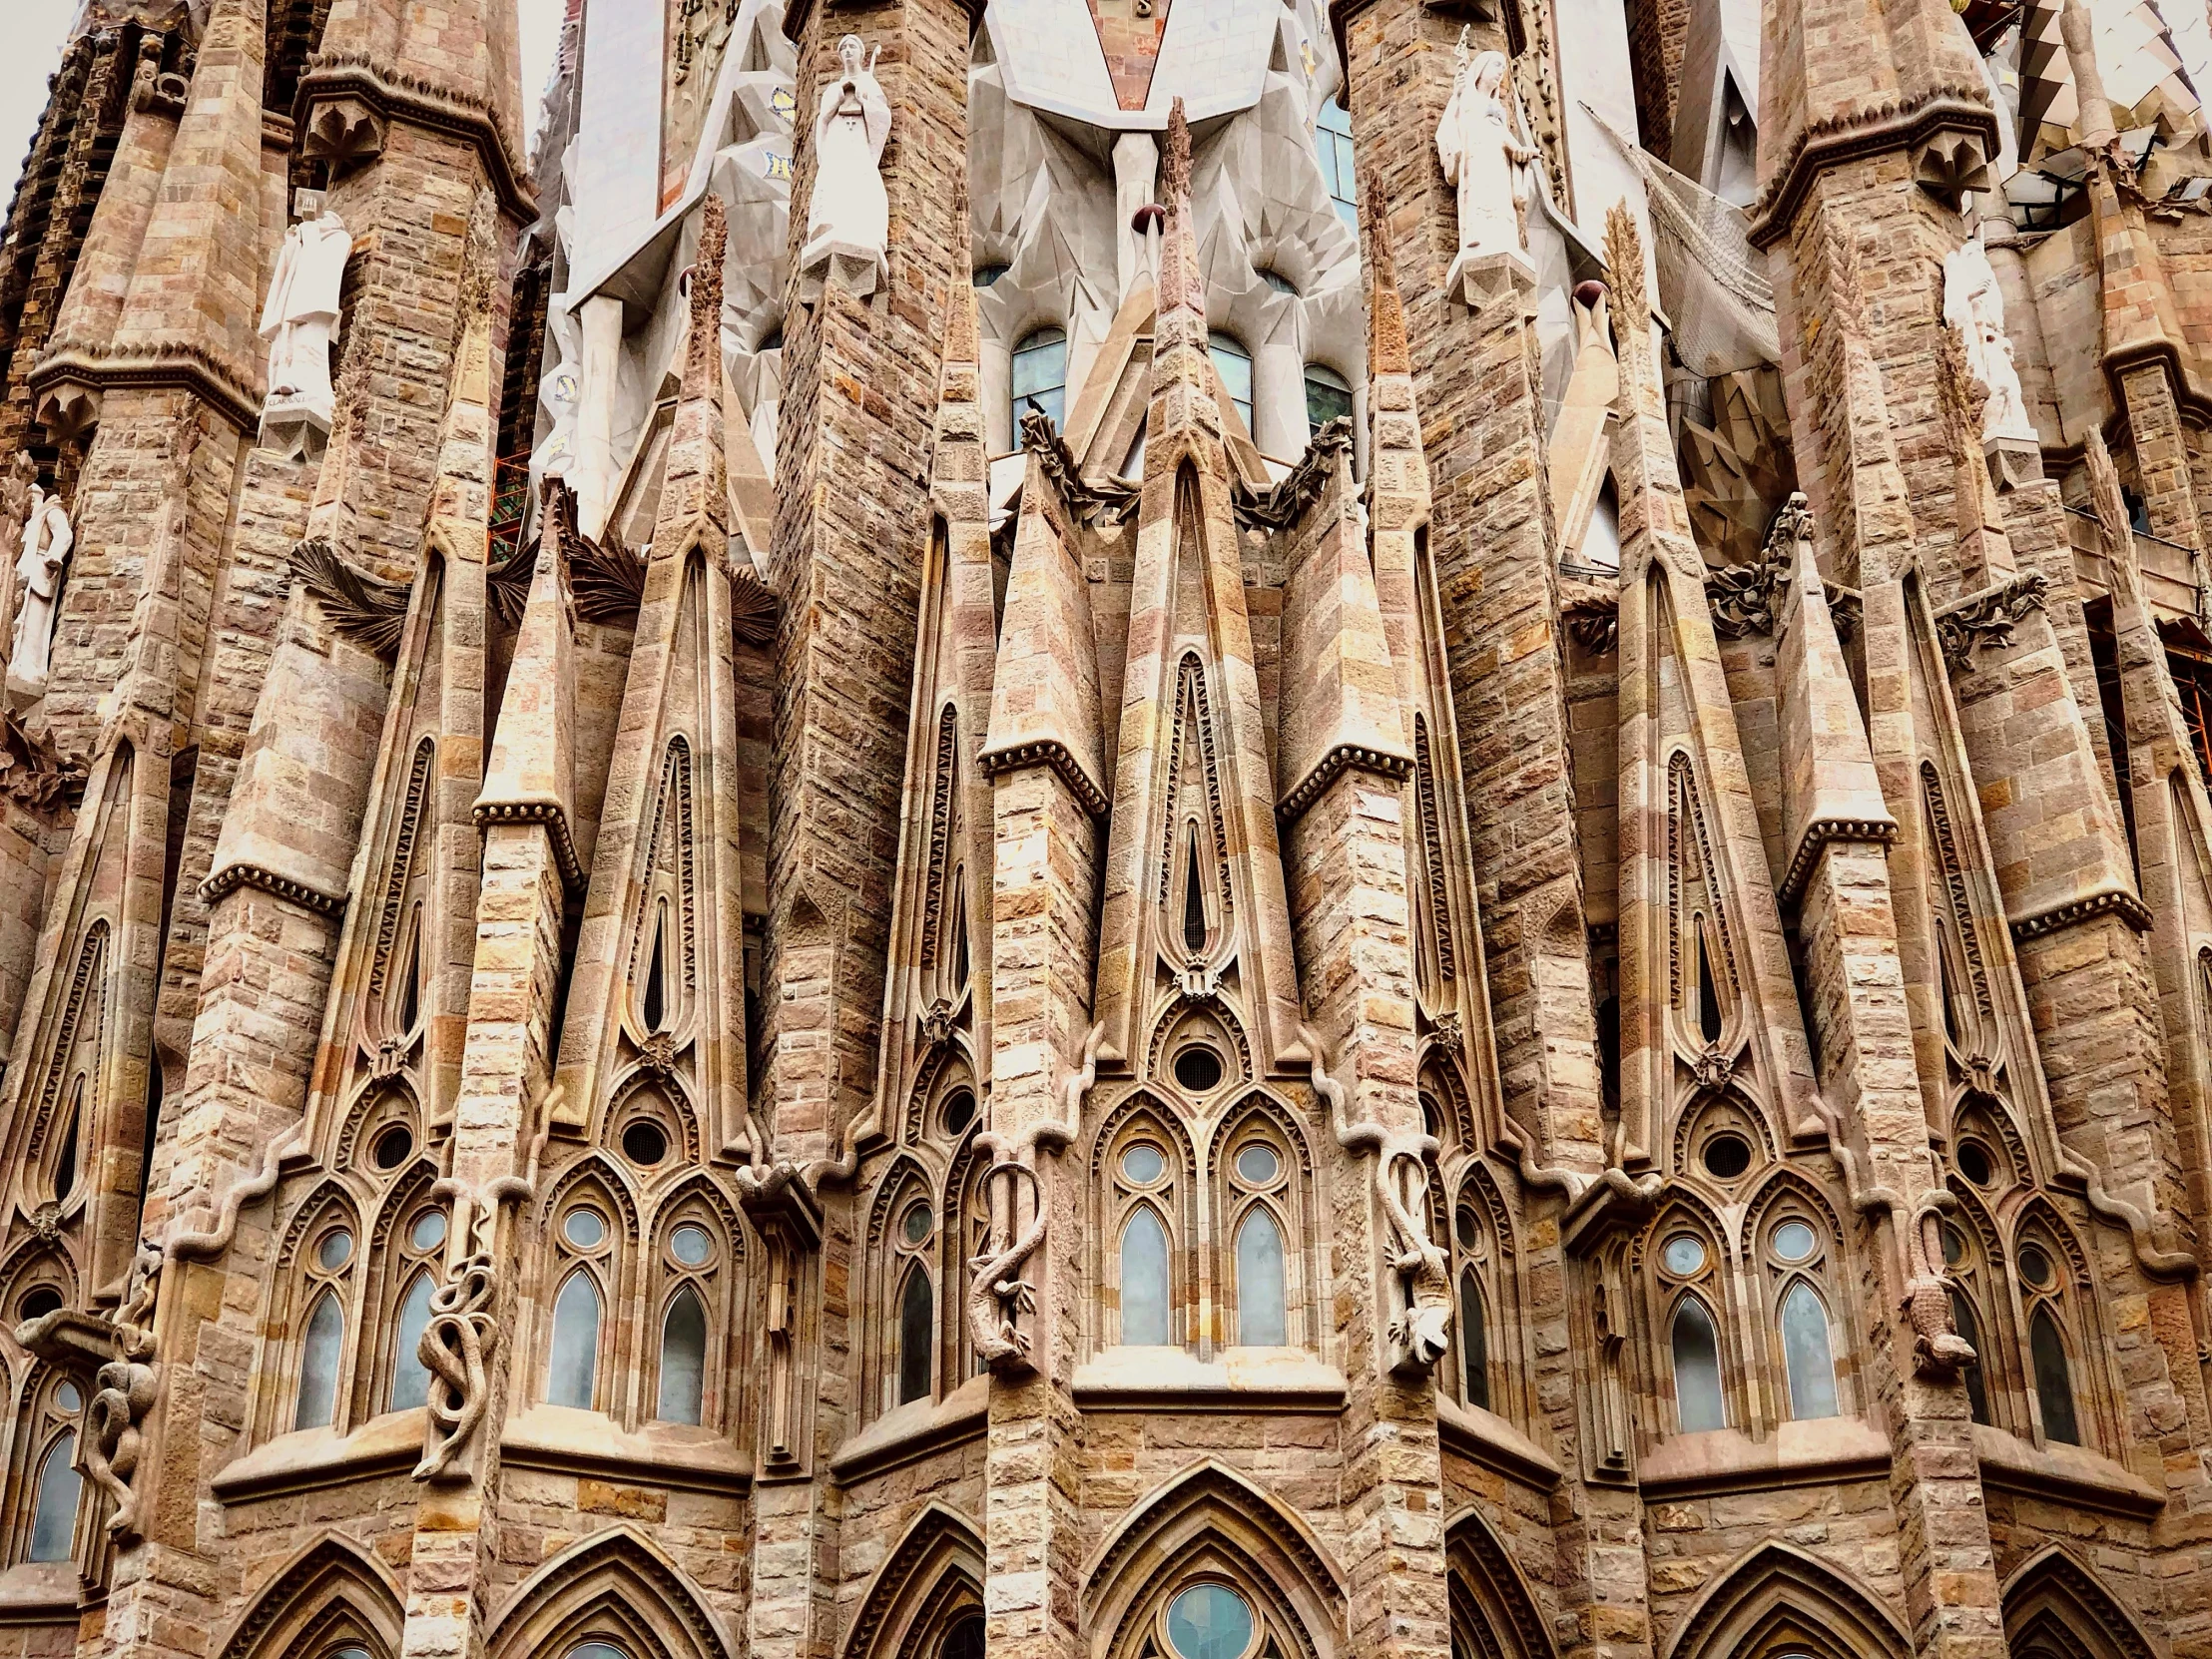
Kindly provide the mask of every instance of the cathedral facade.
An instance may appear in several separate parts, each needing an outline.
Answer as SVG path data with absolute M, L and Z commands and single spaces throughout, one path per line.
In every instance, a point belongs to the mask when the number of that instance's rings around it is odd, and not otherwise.
M 514 0 L 83 0 L 0 245 L 0 1659 L 2189 1659 L 2212 1640 L 2212 22 L 2191 0 L 569 0 L 551 84 L 523 96 Z

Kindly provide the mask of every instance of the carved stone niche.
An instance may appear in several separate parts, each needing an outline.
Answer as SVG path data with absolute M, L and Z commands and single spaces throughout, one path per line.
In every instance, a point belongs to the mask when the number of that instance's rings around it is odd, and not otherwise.
M 823 1217 L 820 1203 L 797 1166 L 782 1160 L 759 1169 L 740 1169 L 737 1179 L 741 1207 L 766 1246 L 766 1371 L 762 1381 L 760 1445 L 767 1475 L 796 1476 L 808 1473 L 812 1434 L 811 1391 L 801 1385 L 816 1299 Z
M 1954 211 L 1959 209 L 1964 193 L 1985 193 L 1995 189 L 1982 134 L 1945 128 L 1935 132 L 1914 145 L 1910 159 L 1915 184 Z
M 304 159 L 329 163 L 334 173 L 376 157 L 385 147 L 385 127 L 383 117 L 362 100 L 348 95 L 317 98 L 307 109 L 301 142 Z

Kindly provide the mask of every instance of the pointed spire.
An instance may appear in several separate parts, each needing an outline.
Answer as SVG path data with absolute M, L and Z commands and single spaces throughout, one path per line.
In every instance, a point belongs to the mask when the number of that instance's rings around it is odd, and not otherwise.
M 2100 430 L 2092 423 L 2086 440 L 2085 453 L 2093 511 L 2098 525 L 2102 551 L 2111 570 L 2110 579 L 2116 603 L 2132 608 L 2140 605 L 2140 582 L 2131 522 L 2118 475 Z
M 2073 133 L 2081 148 L 2091 152 L 2108 151 L 2118 136 L 2095 51 L 2093 22 L 2082 0 L 2064 0 L 2060 14 L 2061 37 L 2072 78 L 2078 107 Z
M 1192 156 L 1191 139 L 1182 99 L 1178 96 L 1171 110 L 1162 157 L 1161 188 L 1167 220 L 1160 256 L 1159 306 L 1164 337 L 1171 313 L 1188 311 L 1197 315 L 1200 345 L 1205 341 L 1205 282 L 1199 260 L 1191 197 Z
M 1397 289 L 1394 256 L 1388 237 L 1382 180 L 1380 169 L 1370 168 L 1363 187 L 1361 209 L 1365 221 L 1370 262 L 1371 371 L 1374 375 L 1410 373 L 1411 367 L 1402 302 Z
M 1988 394 L 1972 376 L 1958 330 L 1947 323 L 1937 330 L 1937 390 L 1945 443 L 1953 458 L 1955 511 L 1958 531 L 1958 554 L 1963 580 L 1972 588 L 2014 573 L 2016 567 L 1982 446 L 1983 414 Z
M 688 332 L 682 374 L 653 546 L 656 557 L 681 551 L 695 525 L 715 543 L 710 552 L 719 558 L 727 539 L 729 519 L 727 461 L 723 445 L 721 325 L 728 233 L 726 209 L 712 191 L 704 198 L 700 236 L 690 280 Z
M 459 294 L 458 335 L 447 405 L 443 421 L 429 521 L 445 532 L 456 552 L 481 560 L 488 557 L 490 486 L 496 430 L 493 417 L 492 333 L 499 260 L 496 204 L 488 190 L 480 191 L 470 227 L 467 258 Z

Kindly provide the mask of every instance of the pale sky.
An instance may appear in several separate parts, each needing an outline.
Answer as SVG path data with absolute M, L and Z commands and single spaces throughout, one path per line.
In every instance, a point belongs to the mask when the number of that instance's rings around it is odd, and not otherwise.
M 64 37 L 81 0 L 0 0 L 6 15 L 4 30 L 6 51 L 0 53 L 0 215 L 12 201 L 21 168 L 47 100 L 46 82 L 59 64 Z M 557 44 L 563 0 L 518 0 L 521 31 L 523 111 L 526 124 L 534 126 Z

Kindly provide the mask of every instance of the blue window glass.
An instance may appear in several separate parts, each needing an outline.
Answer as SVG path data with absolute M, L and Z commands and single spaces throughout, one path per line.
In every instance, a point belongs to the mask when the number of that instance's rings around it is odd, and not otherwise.
M 1349 114 L 1333 97 L 1324 105 L 1316 124 L 1316 150 L 1325 184 L 1341 218 L 1356 229 L 1358 222 L 1358 187 Z
M 1034 404 L 1051 419 L 1056 430 L 1064 424 L 1067 365 L 1067 337 L 1059 327 L 1046 327 L 1030 334 L 1016 347 L 1012 355 L 1011 397 L 1013 430 L 1018 434 L 1022 415 Z

